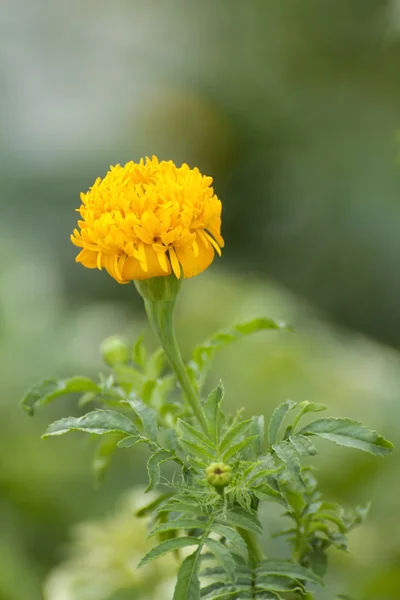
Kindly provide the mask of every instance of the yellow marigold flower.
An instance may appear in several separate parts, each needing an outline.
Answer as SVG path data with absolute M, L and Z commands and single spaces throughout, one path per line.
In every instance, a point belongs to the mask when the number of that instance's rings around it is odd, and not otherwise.
M 71 237 L 72 242 L 82 249 L 76 260 L 89 268 L 106 269 L 110 275 L 120 283 L 169 275 L 172 271 L 177 278 L 195 276 L 207 268 L 213 260 L 215 250 L 220 256 L 224 241 L 220 234 L 221 220 L 221 203 L 211 186 L 213 178 L 202 175 L 197 168 L 191 169 L 186 163 L 177 168 L 172 161 L 160 161 L 155 157 L 140 160 L 138 164 L 131 161 L 124 166 L 117 165 L 110 170 L 103 179 L 98 178 L 88 192 L 81 194 L 82 205 L 79 210 L 82 218 Z

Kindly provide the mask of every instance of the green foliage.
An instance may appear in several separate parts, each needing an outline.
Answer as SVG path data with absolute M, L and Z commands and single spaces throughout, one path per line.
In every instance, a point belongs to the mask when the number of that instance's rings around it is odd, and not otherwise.
M 264 416 L 242 418 L 242 411 L 233 416 L 223 409 L 224 389 L 220 383 L 201 405 L 205 418 L 203 431 L 177 392 L 175 376 L 166 369 L 165 354 L 159 350 L 149 356 L 140 337 L 132 349 L 113 339 L 106 360 L 113 370 L 96 383 L 82 376 L 60 381 L 48 380 L 31 388 L 23 400 L 23 407 L 30 412 L 60 396 L 71 393 L 85 394 L 80 407 L 92 401 L 102 406 L 81 416 L 64 418 L 50 425 L 43 438 L 79 431 L 103 437 L 97 448 L 94 464 L 98 478 L 103 476 L 117 448 L 130 449 L 139 443 L 147 445 L 150 454 L 147 465 L 149 480 L 147 491 L 159 489 L 159 496 L 140 511 L 137 516 L 151 516 L 152 524 L 149 536 L 156 544 L 142 559 L 140 566 L 172 552 L 176 555 L 193 545 L 196 549 L 181 561 L 173 600 L 216 600 L 254 598 L 273 600 L 312 599 L 314 586 L 322 585 L 327 566 L 328 549 L 333 546 L 344 551 L 347 547 L 347 534 L 365 518 L 368 509 L 358 507 L 349 511 L 322 498 L 311 468 L 301 462 L 313 457 L 318 451 L 310 438 L 319 437 L 342 446 L 354 448 L 377 455 L 389 454 L 393 447 L 389 441 L 359 422 L 348 419 L 326 418 L 313 420 L 299 429 L 300 421 L 326 409 L 324 405 L 312 402 L 285 401 L 274 410 L 267 428 L 269 444 L 266 448 Z M 259 319 L 218 334 L 194 350 L 188 371 L 199 390 L 203 386 L 210 361 L 219 349 L 253 332 L 270 329 L 292 330 L 287 325 L 266 319 Z M 288 560 L 264 560 L 255 540 L 264 533 L 257 513 L 261 502 L 278 502 L 290 526 L 278 534 L 286 539 L 292 555 Z M 222 486 L 214 483 L 219 479 L 205 476 L 207 467 L 230 473 Z M 160 469 L 168 461 L 175 463 L 174 474 L 166 479 Z

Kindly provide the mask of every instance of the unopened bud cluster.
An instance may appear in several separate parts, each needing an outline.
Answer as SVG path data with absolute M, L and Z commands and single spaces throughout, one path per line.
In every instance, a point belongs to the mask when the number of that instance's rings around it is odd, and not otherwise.
M 232 476 L 232 470 L 230 466 L 224 463 L 220 462 L 219 463 L 215 462 L 216 463 L 212 463 L 207 467 L 206 472 L 207 481 L 216 488 L 222 488 L 226 486 L 231 482 Z

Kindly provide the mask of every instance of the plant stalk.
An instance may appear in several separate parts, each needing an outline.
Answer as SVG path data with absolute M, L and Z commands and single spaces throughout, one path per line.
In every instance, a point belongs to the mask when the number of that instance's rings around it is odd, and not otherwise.
M 169 300 L 155 301 L 144 298 L 146 312 L 151 325 L 160 342 L 170 364 L 180 384 L 184 394 L 196 417 L 204 432 L 208 433 L 208 427 L 206 419 L 197 394 L 189 377 L 176 340 L 173 323 L 173 317 L 175 298 Z
M 259 541 L 255 534 L 247 530 L 238 527 L 238 531 L 245 541 L 249 552 L 249 558 L 254 568 L 261 562 L 265 559 L 265 557 Z

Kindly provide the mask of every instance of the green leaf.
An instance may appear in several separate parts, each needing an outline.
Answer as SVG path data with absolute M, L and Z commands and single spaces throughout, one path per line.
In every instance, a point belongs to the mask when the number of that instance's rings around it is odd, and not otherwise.
M 179 569 L 177 577 L 177 581 L 174 592 L 173 600 L 200 600 L 200 584 L 198 574 L 200 562 L 200 552 L 198 550 L 184 559 Z
M 283 321 L 278 321 L 266 318 L 258 318 L 251 321 L 235 325 L 231 328 L 227 330 L 219 332 L 206 342 L 194 349 L 192 357 L 196 364 L 202 369 L 208 360 L 220 349 L 251 334 L 265 330 L 280 330 L 293 332 L 293 328 Z
M 314 513 L 312 517 L 312 521 L 328 521 L 337 525 L 338 529 L 341 533 L 346 533 L 347 529 L 345 524 L 340 517 L 331 513 L 327 512 L 316 512 L 318 513 Z
M 216 441 L 218 436 L 219 428 L 223 420 L 223 415 L 219 407 L 223 399 L 224 395 L 224 389 L 221 381 L 217 387 L 209 395 L 207 401 L 204 406 L 204 413 L 207 420 L 209 433 L 212 440 Z
M 196 429 L 191 425 L 181 419 L 178 419 L 177 424 L 183 440 L 191 442 L 198 444 L 213 456 L 215 451 L 214 447 L 211 442 L 202 432 Z
M 166 512 L 187 513 L 191 515 L 196 514 L 200 516 L 205 516 L 207 512 L 203 506 L 199 504 L 195 505 L 188 502 L 181 501 L 177 501 L 173 498 L 172 500 L 158 510 L 159 513 Z
M 231 598 L 232 594 L 228 591 L 233 589 L 225 582 L 214 582 L 205 587 L 201 588 L 201 596 L 202 600 L 226 600 Z M 236 594 L 236 587 L 233 592 Z
M 156 380 L 160 377 L 166 365 L 167 361 L 166 356 L 164 350 L 160 347 L 149 357 L 145 364 L 145 368 L 146 374 L 149 379 Z
M 210 538 L 205 539 L 205 543 L 214 555 L 217 560 L 225 570 L 231 581 L 234 581 L 236 577 L 236 572 L 235 561 L 232 556 L 228 549 L 218 541 Z
M 144 375 L 139 371 L 133 367 L 128 365 L 119 364 L 114 366 L 113 371 L 115 374 L 116 379 L 119 385 L 125 390 L 129 392 L 133 390 L 138 393 L 142 392 L 142 387 L 145 381 Z
M 197 519 L 185 519 L 179 518 L 165 523 L 161 523 L 152 529 L 148 537 L 153 537 L 154 535 L 168 531 L 172 531 L 182 529 L 204 529 L 208 524 Z
M 143 557 L 138 566 L 138 568 L 142 567 L 150 561 L 153 560 L 170 552 L 178 549 L 190 546 L 199 545 L 200 539 L 192 537 L 181 537 L 177 538 L 172 538 L 162 542 L 153 548 Z
M 282 467 L 276 467 L 278 468 L 265 469 L 261 469 L 251 475 L 247 480 L 247 484 L 259 485 L 259 484 L 263 482 L 256 482 L 261 478 L 264 480 L 268 477 L 277 473 L 281 471 Z
M 257 567 L 256 572 L 257 576 L 264 576 L 277 575 L 299 580 L 305 580 L 322 586 L 322 580 L 310 570 L 300 565 L 291 563 L 287 561 L 273 561 L 268 560 L 263 562 Z
M 279 444 L 274 444 L 272 447 L 278 457 L 286 466 L 289 472 L 296 481 L 300 483 L 304 486 L 305 484 L 301 472 L 301 467 L 297 452 L 289 442 L 284 441 Z
M 47 379 L 33 385 L 27 392 L 21 402 L 22 407 L 32 416 L 36 408 L 47 404 L 58 397 L 74 393 L 86 393 L 88 392 L 99 393 L 100 387 L 90 379 L 86 377 L 76 376 L 65 380 Z
M 117 434 L 113 435 L 111 434 L 101 439 L 96 451 L 93 461 L 93 468 L 97 482 L 103 482 L 105 474 L 111 463 L 114 453 L 118 447 L 118 444 L 121 440 L 121 435 Z
M 172 492 L 162 494 L 156 498 L 139 509 L 137 511 L 134 515 L 140 518 L 142 517 L 146 517 L 150 515 L 158 508 L 172 497 Z
M 203 464 L 207 465 L 210 461 L 211 462 L 215 461 L 215 454 L 207 450 L 201 446 L 197 443 L 193 443 L 187 440 L 180 439 L 181 446 L 194 456 L 199 458 Z
M 328 406 L 323 404 L 312 402 L 306 401 L 302 401 L 298 406 L 302 415 L 312 412 L 319 412 L 327 410 Z
M 139 395 L 142 399 L 144 403 L 148 404 L 152 402 L 153 393 L 155 390 L 157 385 L 157 381 L 155 380 L 150 379 L 146 379 L 143 384 L 140 390 Z
M 304 588 L 299 581 L 293 579 L 285 576 L 275 575 L 261 575 L 257 578 L 256 587 L 257 591 L 269 591 L 282 592 L 300 590 L 304 590 Z
M 150 407 L 145 404 L 139 399 L 132 394 L 126 401 L 130 406 L 135 413 L 139 418 L 143 426 L 143 428 L 149 439 L 153 441 L 157 441 L 158 430 L 157 417 L 155 411 Z
M 240 437 L 244 435 L 244 434 L 250 427 L 253 423 L 253 419 L 248 419 L 250 420 L 243 421 L 230 428 L 225 435 L 222 440 L 220 444 L 220 452 L 222 452 L 233 442 Z
M 258 438 L 258 447 L 256 453 L 257 456 L 260 456 L 264 450 L 265 438 L 265 422 L 264 417 L 265 416 L 261 415 L 254 418 L 253 419 L 252 431 L 249 433 L 257 434 Z
M 307 437 L 303 435 L 298 434 L 293 436 L 289 436 L 289 441 L 298 453 L 303 456 L 313 456 L 317 454 L 317 451 L 314 445 Z
M 260 522 L 255 514 L 245 512 L 239 509 L 235 509 L 234 511 L 230 511 L 226 513 L 226 522 L 230 525 L 235 527 L 239 527 L 248 531 L 258 534 L 262 533 L 262 527 Z
M 145 443 L 149 441 L 138 433 L 135 434 L 124 438 L 118 442 L 118 448 L 123 448 L 125 449 L 130 448 L 139 443 Z
M 81 431 L 93 434 L 100 435 L 114 433 L 119 433 L 127 435 L 136 435 L 137 431 L 133 423 L 125 416 L 117 412 L 110 410 L 95 410 L 79 418 L 71 417 L 64 418 L 53 423 L 48 427 L 45 433 L 42 437 L 45 438 L 56 435 L 61 435 L 73 431 Z
M 222 462 L 227 462 L 247 446 L 253 442 L 253 441 L 258 439 L 258 436 L 252 436 L 245 439 L 233 446 L 229 448 L 228 449 L 223 456 Z
M 145 491 L 147 493 L 159 484 L 160 478 L 160 465 L 167 461 L 172 459 L 173 457 L 170 452 L 163 450 L 159 450 L 152 455 L 149 459 L 147 465 L 148 474 L 149 478 L 149 483 Z
M 226 538 L 243 557 L 247 560 L 248 558 L 248 551 L 247 546 L 244 540 L 240 534 L 236 530 L 229 526 L 220 524 L 215 522 L 212 526 L 212 531 Z
M 299 433 L 306 436 L 315 435 L 324 438 L 342 446 L 355 448 L 377 455 L 377 456 L 390 454 L 394 447 L 392 443 L 381 436 L 375 431 L 370 429 L 361 423 L 353 420 L 341 418 L 325 418 L 313 422 L 302 429 Z
M 270 500 L 272 498 L 281 502 L 284 502 L 282 494 L 278 491 L 273 488 L 268 483 L 262 483 L 253 488 L 253 491 L 257 497 L 261 500 Z
M 278 406 L 273 413 L 269 423 L 268 432 L 269 444 L 271 446 L 276 443 L 280 430 L 283 424 L 285 418 L 289 411 L 295 407 L 296 403 L 290 400 L 287 400 Z
M 139 366 L 143 368 L 145 367 L 147 357 L 147 353 L 143 343 L 143 339 L 144 335 L 142 333 L 137 340 L 133 348 L 132 360 Z

